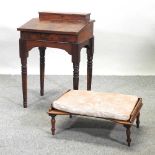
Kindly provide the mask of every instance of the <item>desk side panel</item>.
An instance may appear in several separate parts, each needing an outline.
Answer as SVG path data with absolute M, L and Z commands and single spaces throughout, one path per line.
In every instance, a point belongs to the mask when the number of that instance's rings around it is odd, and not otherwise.
M 94 22 L 93 21 L 89 23 L 79 32 L 78 38 L 78 42 L 81 43 L 93 37 L 93 28 Z

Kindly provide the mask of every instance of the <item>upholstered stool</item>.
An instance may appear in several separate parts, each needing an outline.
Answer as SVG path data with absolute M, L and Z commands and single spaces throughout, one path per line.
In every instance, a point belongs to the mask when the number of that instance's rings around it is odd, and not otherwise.
M 126 129 L 127 141 L 129 147 L 130 145 L 131 140 L 130 135 L 130 128 L 133 124 L 133 123 L 136 118 L 136 124 L 138 129 L 140 123 L 139 119 L 140 115 L 140 110 L 142 106 L 142 99 L 137 97 L 138 96 L 120 94 L 116 93 L 106 93 L 90 91 L 82 90 L 69 90 L 64 94 L 52 103 L 51 107 L 49 110 L 48 114 L 52 117 L 51 120 L 52 127 L 51 129 L 53 136 L 55 133 L 55 116 L 58 115 L 69 115 L 71 116 L 72 114 L 76 115 L 80 115 L 93 117 L 106 119 L 123 125 Z

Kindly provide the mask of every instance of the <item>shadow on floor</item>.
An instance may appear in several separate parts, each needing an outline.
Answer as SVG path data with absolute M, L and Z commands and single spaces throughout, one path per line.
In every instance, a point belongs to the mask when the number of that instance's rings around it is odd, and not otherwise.
M 127 145 L 126 142 L 125 129 L 121 126 L 122 125 L 118 126 L 112 122 L 99 119 L 83 117 L 74 116 L 74 117 L 78 117 L 73 120 L 65 119 L 63 122 L 59 123 L 58 128 L 59 128 L 54 137 L 54 138 L 59 139 L 63 139 L 73 141 L 73 140 L 76 141 L 88 143 L 93 143 L 97 145 L 107 145 L 109 146 L 109 142 L 106 144 L 107 141 L 115 141 L 115 142 L 120 144 Z M 111 143 L 112 148 L 113 146 L 113 144 L 115 143 Z M 118 134 L 116 133 L 120 134 L 114 136 L 114 134 Z M 114 128 L 116 128 L 116 132 L 115 130 Z M 67 126 L 66 128 L 64 127 Z M 63 132 L 62 130 L 63 128 Z

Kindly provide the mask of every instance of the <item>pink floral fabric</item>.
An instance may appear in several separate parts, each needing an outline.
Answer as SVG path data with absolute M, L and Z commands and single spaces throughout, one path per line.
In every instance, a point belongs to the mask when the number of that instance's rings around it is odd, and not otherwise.
M 118 93 L 108 93 L 91 91 L 81 90 L 71 90 L 55 101 L 53 103 L 53 107 L 56 109 L 75 114 L 85 115 L 90 116 L 108 118 L 120 120 L 128 120 L 138 100 L 138 96 L 120 94 Z

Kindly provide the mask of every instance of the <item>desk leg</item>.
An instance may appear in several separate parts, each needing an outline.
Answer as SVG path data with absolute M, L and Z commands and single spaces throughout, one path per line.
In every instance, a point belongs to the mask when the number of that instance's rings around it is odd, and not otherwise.
M 21 58 L 21 62 L 22 66 L 21 69 L 22 67 L 22 84 L 23 98 L 23 107 L 26 108 L 27 108 L 27 58 Z
M 45 52 L 46 48 L 44 47 L 39 47 L 40 55 L 40 95 L 43 96 L 44 94 L 44 79 L 45 65 Z
M 74 90 L 78 90 L 79 84 L 79 70 L 80 56 L 80 48 L 79 44 L 73 44 L 72 47 L 72 55 L 73 69 L 73 88 Z
M 20 51 L 21 65 L 22 82 L 23 99 L 23 107 L 26 108 L 27 108 L 27 62 L 28 52 L 26 48 L 26 44 L 25 41 L 24 41 L 20 39 L 19 42 Z
M 90 41 L 90 43 L 88 47 L 87 48 L 87 90 L 91 90 L 92 75 L 92 68 L 93 60 L 94 46 L 94 38 L 91 38 Z
M 78 90 L 79 82 L 79 63 L 74 63 L 73 61 L 73 88 L 74 90 Z

